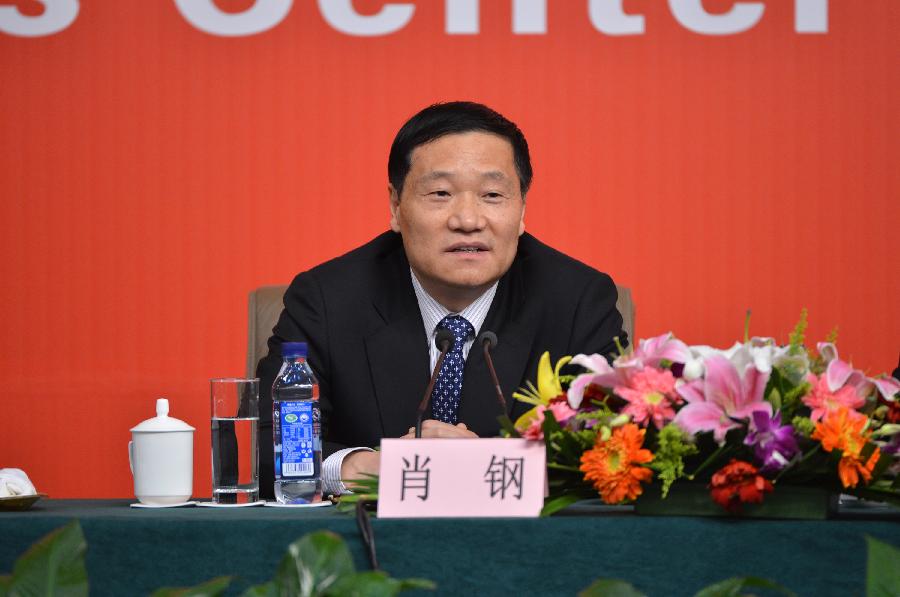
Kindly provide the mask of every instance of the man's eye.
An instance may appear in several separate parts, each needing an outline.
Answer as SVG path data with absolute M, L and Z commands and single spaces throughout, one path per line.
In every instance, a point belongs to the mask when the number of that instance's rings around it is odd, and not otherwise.
M 450 193 L 448 191 L 444 190 L 436 190 L 438 191 L 433 191 L 428 194 L 433 197 L 445 198 L 450 197 Z
M 488 192 L 483 195 L 483 197 L 486 201 L 493 202 L 497 202 L 503 200 L 503 194 L 496 192 Z

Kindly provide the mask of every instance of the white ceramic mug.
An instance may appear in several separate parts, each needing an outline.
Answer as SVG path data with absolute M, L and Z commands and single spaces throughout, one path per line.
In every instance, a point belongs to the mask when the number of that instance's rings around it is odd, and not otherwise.
M 154 505 L 168 505 L 181 503 L 189 500 L 192 494 L 193 452 L 193 436 L 194 428 L 181 421 L 168 416 L 168 399 L 157 399 L 157 417 L 145 421 L 131 429 L 133 439 L 128 443 L 130 465 L 134 480 L 134 490 L 136 498 L 143 504 Z

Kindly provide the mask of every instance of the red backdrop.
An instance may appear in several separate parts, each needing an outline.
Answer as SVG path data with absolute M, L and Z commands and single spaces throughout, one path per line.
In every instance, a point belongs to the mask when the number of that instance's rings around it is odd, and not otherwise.
M 818 2 L 828 6 L 827 33 L 797 33 L 793 2 L 768 0 L 760 22 L 743 33 L 704 36 L 681 25 L 664 1 L 624 0 L 625 11 L 646 16 L 642 35 L 605 35 L 590 22 L 586 1 L 549 1 L 545 34 L 518 35 L 511 30 L 511 2 L 482 2 L 478 35 L 448 35 L 443 2 L 419 0 L 409 24 L 393 34 L 363 37 L 338 32 L 311 1 L 297 0 L 281 23 L 257 35 L 229 37 L 204 33 L 182 16 L 174 2 L 83 2 L 74 21 L 56 34 L 27 37 L 0 32 L 0 168 L 3 339 L 0 465 L 24 468 L 41 490 L 55 497 L 128 496 L 132 491 L 126 451 L 130 427 L 152 414 L 156 396 L 170 397 L 173 413 L 195 426 L 195 495 L 210 495 L 208 377 L 243 374 L 246 345 L 246 296 L 257 285 L 287 283 L 295 273 L 359 245 L 387 228 L 386 156 L 394 132 L 410 114 L 437 100 L 470 99 L 490 104 L 520 124 L 532 147 L 536 177 L 528 198 L 527 225 L 539 238 L 608 273 L 635 293 L 639 337 L 671 330 L 689 342 L 729 345 L 742 334 L 744 310 L 753 308 L 752 333 L 785 338 L 803 306 L 809 309 L 814 340 L 838 325 L 840 354 L 873 373 L 896 367 L 900 336 L 898 297 L 898 40 L 900 5 L 896 0 Z M 253 0 L 219 0 L 218 7 L 236 14 L 253 6 Z M 356 0 L 356 11 L 377 14 L 385 2 Z M 735 2 L 706 0 L 709 13 L 726 14 Z M 14 3 L 24 15 L 41 15 L 40 2 Z

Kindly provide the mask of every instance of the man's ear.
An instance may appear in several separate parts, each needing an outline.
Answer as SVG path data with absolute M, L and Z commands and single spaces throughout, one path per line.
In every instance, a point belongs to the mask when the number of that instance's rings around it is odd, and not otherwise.
M 526 205 L 524 195 L 522 199 L 523 202 L 518 234 L 521 236 L 525 231 L 525 211 Z
M 391 216 L 390 219 L 390 224 L 391 230 L 398 233 L 400 232 L 399 215 L 399 207 L 400 199 L 399 194 L 392 184 L 389 184 L 388 188 L 389 194 L 389 203 Z

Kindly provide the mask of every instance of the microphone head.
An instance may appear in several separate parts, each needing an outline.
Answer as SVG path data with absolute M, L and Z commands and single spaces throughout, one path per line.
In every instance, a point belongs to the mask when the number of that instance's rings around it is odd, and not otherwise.
M 435 344 L 439 351 L 443 352 L 447 352 L 451 350 L 455 342 L 455 338 L 452 332 L 445 328 L 439 328 L 436 333 L 435 338 Z
M 485 346 L 489 349 L 495 348 L 498 344 L 498 338 L 496 334 L 491 331 L 487 330 L 482 332 L 478 337 L 477 341 L 480 345 Z

